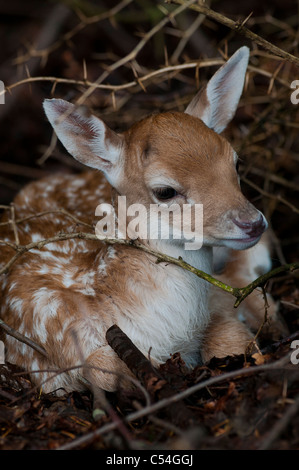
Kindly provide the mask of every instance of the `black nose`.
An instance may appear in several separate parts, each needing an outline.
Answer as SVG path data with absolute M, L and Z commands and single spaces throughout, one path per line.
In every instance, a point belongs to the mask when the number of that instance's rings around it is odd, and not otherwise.
M 266 228 L 266 224 L 262 215 L 261 214 L 258 220 L 254 222 L 243 220 L 233 219 L 233 222 L 240 228 L 250 237 L 255 237 L 259 236 L 264 232 Z

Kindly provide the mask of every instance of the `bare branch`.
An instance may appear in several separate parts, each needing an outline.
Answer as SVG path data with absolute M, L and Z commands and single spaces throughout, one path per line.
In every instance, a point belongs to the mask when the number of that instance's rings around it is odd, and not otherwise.
M 241 177 L 241 180 L 253 188 L 257 191 L 264 196 L 282 203 L 288 207 L 294 212 L 298 214 L 299 214 L 299 209 L 284 198 L 279 195 L 272 194 L 264 190 L 254 183 L 245 177 Z
M 58 49 L 62 44 L 71 40 L 74 36 L 80 32 L 86 27 L 92 24 L 108 19 L 112 17 L 119 12 L 134 0 L 122 0 L 121 2 L 110 10 L 106 11 L 101 14 L 90 17 L 85 17 L 80 11 L 80 16 L 81 20 L 74 28 L 63 35 L 60 39 L 56 41 L 52 44 L 45 48 L 34 49 L 32 48 L 25 54 L 18 56 L 14 61 L 15 65 L 23 64 L 32 58 L 32 57 L 44 59 L 48 57 L 51 53 Z M 57 14 L 56 18 L 60 16 Z
M 239 33 L 274 54 L 298 66 L 299 66 L 299 59 L 293 55 L 283 50 L 266 40 L 260 36 L 254 33 L 246 27 L 244 25 L 248 18 L 243 21 L 234 21 L 227 17 L 207 7 L 206 5 L 197 3 L 196 5 L 188 5 L 188 7 L 194 10 L 207 16 L 207 17 L 220 23 Z M 184 0 L 165 0 L 169 3 L 174 3 L 187 6 L 187 2 Z
M 156 252 L 138 241 L 118 239 L 111 239 L 107 238 L 99 239 L 96 235 L 91 233 L 78 232 L 76 233 L 61 233 L 53 237 L 24 245 L 15 246 L 16 254 L 7 262 L 5 266 L 0 269 L 0 275 L 7 272 L 14 263 L 19 258 L 25 253 L 35 248 L 42 249 L 46 244 L 72 239 L 81 239 L 106 243 L 111 245 L 118 244 L 129 246 L 138 249 L 156 257 L 157 263 L 164 262 L 172 264 L 187 270 L 191 272 L 200 278 L 236 297 L 235 307 L 239 306 L 242 301 L 257 287 L 263 287 L 270 279 L 278 274 L 285 272 L 293 272 L 299 268 L 299 263 L 293 263 L 284 265 L 274 269 L 259 277 L 254 281 L 244 287 L 240 288 L 230 286 L 217 279 L 201 270 L 197 269 L 186 262 L 181 258 L 175 258 L 162 253 Z
M 177 15 L 181 13 L 187 8 L 197 0 L 188 0 L 181 7 L 177 8 L 174 12 L 170 13 L 165 17 L 147 33 L 144 36 L 141 40 L 131 52 L 124 57 L 115 62 L 109 69 L 102 73 L 94 83 L 94 84 L 87 89 L 79 98 L 76 103 L 78 105 L 83 104 L 88 97 L 94 92 L 95 86 L 103 82 L 110 74 L 112 72 L 124 65 L 135 59 L 139 53 L 151 38 L 159 31 L 169 22 L 173 20 Z
M 13 328 L 8 325 L 1 319 L 0 320 L 0 328 L 1 328 L 9 335 L 29 346 L 44 356 L 47 357 L 47 353 L 46 353 L 45 349 L 29 338 L 23 335 Z
M 292 404 L 288 408 L 286 412 L 274 425 L 266 437 L 262 441 L 258 449 L 261 450 L 265 450 L 270 449 L 275 441 L 285 429 L 289 423 L 292 418 L 298 413 L 299 407 L 299 395 L 297 395 Z

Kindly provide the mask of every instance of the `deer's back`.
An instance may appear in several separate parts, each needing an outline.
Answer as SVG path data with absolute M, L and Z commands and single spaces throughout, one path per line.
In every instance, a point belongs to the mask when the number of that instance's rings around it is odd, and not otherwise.
M 99 172 L 89 171 L 77 176 L 60 174 L 51 176 L 29 184 L 17 195 L 14 201 L 16 226 L 20 245 L 24 245 L 57 236 L 61 232 L 68 233 L 79 231 L 92 232 L 95 221 L 95 210 L 98 204 L 109 201 L 110 195 L 110 187 Z M 80 243 L 75 243 L 71 240 L 43 246 L 42 250 L 50 252 L 57 251 L 66 255 L 74 251 L 79 253 L 91 249 L 94 244 L 84 240 Z M 11 212 L 7 211 L 2 215 L 0 230 L 0 239 L 8 242 L 15 243 L 15 234 L 11 224 L 2 225 L 11 218 Z M 13 249 L 4 245 L 1 249 L 1 255 L 0 267 L 4 266 L 15 253 Z
M 59 310 L 66 316 L 62 304 L 68 305 L 67 309 L 75 312 L 78 302 L 85 300 L 87 310 L 95 295 L 93 263 L 97 254 L 101 255 L 101 248 L 109 257 L 109 248 L 97 242 L 78 239 L 72 239 L 52 242 L 41 247 L 37 246 L 21 255 L 0 278 L 0 317 L 18 331 L 26 336 L 30 337 L 38 343 L 47 346 L 47 337 L 53 337 L 55 341 L 59 335 L 63 337 L 63 329 L 61 323 L 61 316 L 54 317 Z M 103 201 L 109 201 L 110 187 L 98 172 L 91 171 L 78 176 L 70 175 L 56 175 L 29 184 L 17 196 L 14 202 L 16 227 L 19 244 L 23 246 L 56 236 L 60 233 L 86 232 L 94 233 L 95 207 Z M 7 359 L 25 366 L 32 365 L 35 351 L 11 337 L 7 337 L 6 343 L 8 350 Z M 10 211 L 6 211 L 2 217 L 0 228 L 0 240 L 12 243 L 16 242 L 15 234 L 11 224 L 3 224 L 11 218 Z M 1 244 L 0 270 L 8 263 L 16 253 L 15 249 L 5 244 Z M 43 318 L 43 314 L 48 316 L 48 322 Z M 66 321 L 65 328 L 70 325 Z M 36 366 L 41 367 L 40 361 Z

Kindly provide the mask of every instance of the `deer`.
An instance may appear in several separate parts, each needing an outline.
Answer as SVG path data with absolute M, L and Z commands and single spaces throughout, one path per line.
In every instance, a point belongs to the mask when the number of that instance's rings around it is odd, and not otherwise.
M 89 168 L 79 174 L 54 174 L 25 186 L 14 199 L 16 218 L 21 221 L 17 226 L 19 239 L 22 245 L 78 230 L 86 231 L 86 222 L 94 227 L 98 219 L 94 212 L 100 203 L 108 203 L 115 207 L 119 196 L 125 197 L 128 205 L 143 204 L 146 220 L 151 203 L 167 207 L 202 204 L 203 210 L 201 249 L 185 249 L 186 237 L 174 239 L 155 238 L 139 239 L 140 243 L 155 251 L 183 260 L 206 273 L 213 274 L 218 263 L 225 258 L 219 279 L 245 285 L 272 267 L 266 218 L 242 193 L 237 168 L 238 155 L 222 133 L 235 115 L 244 86 L 250 51 L 245 45 L 230 57 L 198 92 L 184 111 L 156 112 L 118 133 L 109 128 L 99 116 L 60 98 L 45 99 L 43 104 L 45 113 L 61 143 L 71 156 Z M 233 297 L 208 283 L 191 272 L 171 263 L 159 262 L 150 253 L 125 244 L 107 244 L 103 240 L 69 239 L 33 248 L 26 252 L 0 277 L 1 291 L 1 318 L 10 326 L 45 349 L 45 356 L 10 335 L 5 336 L 5 359 L 22 367 L 31 373 L 32 380 L 46 393 L 64 393 L 74 390 L 83 390 L 90 384 L 111 393 L 121 386 L 130 386 L 132 373 L 107 343 L 106 331 L 116 323 L 156 368 L 178 351 L 188 368 L 205 363 L 212 358 L 243 354 L 264 317 L 264 299 L 261 292 L 252 294 L 242 303 L 242 315 L 234 307 Z M 13 256 L 14 250 L 8 243 L 14 241 L 12 230 L 2 224 L 1 239 L 7 242 L 0 248 L 3 255 L 0 267 Z M 281 332 L 277 315 L 277 305 L 269 295 L 269 320 L 275 331 Z M 60 208 L 76 216 L 76 222 L 67 217 Z M 175 230 L 182 232 L 180 225 Z

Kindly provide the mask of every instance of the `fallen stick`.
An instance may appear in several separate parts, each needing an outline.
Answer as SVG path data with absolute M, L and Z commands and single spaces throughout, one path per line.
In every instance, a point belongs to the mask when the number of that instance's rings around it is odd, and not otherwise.
M 117 354 L 144 386 L 154 401 L 165 399 L 174 395 L 176 391 L 165 379 L 146 357 L 140 351 L 127 336 L 117 325 L 114 325 L 107 330 L 106 337 L 108 343 Z M 194 420 L 193 415 L 183 402 L 181 401 L 171 404 L 164 410 L 173 423 L 181 427 L 190 426 Z

